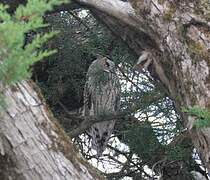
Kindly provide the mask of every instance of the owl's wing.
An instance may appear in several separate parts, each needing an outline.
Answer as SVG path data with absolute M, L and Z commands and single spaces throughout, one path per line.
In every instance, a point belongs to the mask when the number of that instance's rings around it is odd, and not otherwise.
M 89 82 L 86 82 L 84 89 L 84 116 L 89 116 L 90 115 L 90 111 L 92 102 L 91 92 Z
M 114 112 L 117 112 L 115 113 L 119 112 L 120 108 L 120 101 L 121 95 L 120 97 L 121 92 L 120 83 L 118 78 L 116 76 L 114 79 L 114 82 L 115 80 L 114 84 L 112 88 L 114 89 L 115 95 L 114 110 Z

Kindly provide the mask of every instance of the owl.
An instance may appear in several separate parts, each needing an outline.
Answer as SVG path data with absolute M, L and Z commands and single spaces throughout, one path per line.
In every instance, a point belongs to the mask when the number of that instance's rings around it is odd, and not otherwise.
M 114 62 L 105 57 L 101 58 L 98 58 L 94 61 L 93 61 L 88 70 L 87 75 L 87 80 L 85 85 L 84 94 L 84 110 L 83 112 L 85 117 L 92 116 L 97 117 L 101 116 L 106 117 L 106 115 L 113 115 L 117 114 L 120 108 L 120 86 L 119 79 L 117 75 L 115 66 Z M 93 124 L 87 132 L 90 136 L 92 140 L 92 148 L 96 150 L 98 158 L 103 152 L 113 131 L 115 123 L 115 120 L 103 121 Z

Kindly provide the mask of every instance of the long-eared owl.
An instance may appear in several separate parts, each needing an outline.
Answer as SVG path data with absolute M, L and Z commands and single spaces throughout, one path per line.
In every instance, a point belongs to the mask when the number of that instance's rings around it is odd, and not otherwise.
M 93 61 L 88 70 L 87 75 L 87 80 L 85 85 L 84 94 L 84 117 L 92 116 L 97 117 L 101 116 L 106 117 L 106 115 L 116 115 L 120 108 L 120 86 L 119 79 L 117 75 L 115 66 L 114 62 L 105 57 L 101 58 L 98 58 L 94 61 Z M 103 152 L 113 131 L 115 123 L 115 120 L 108 121 L 103 121 L 95 123 L 91 127 L 87 132 L 90 136 L 92 140 L 92 148 L 97 151 L 98 158 Z

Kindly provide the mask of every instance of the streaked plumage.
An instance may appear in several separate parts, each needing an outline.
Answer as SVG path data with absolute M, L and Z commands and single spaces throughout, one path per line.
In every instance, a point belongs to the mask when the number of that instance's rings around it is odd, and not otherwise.
M 103 116 L 112 114 L 116 114 L 119 110 L 120 106 L 120 90 L 119 79 L 117 76 L 114 62 L 105 57 L 103 58 L 99 58 L 94 61 L 90 66 L 88 70 L 87 77 L 87 81 L 85 86 L 84 95 L 84 114 L 87 118 L 87 116 Z M 102 154 L 113 131 L 115 123 L 115 120 L 110 121 L 104 121 L 93 124 L 87 133 L 91 136 L 92 142 L 92 148 L 96 150 L 99 157 Z

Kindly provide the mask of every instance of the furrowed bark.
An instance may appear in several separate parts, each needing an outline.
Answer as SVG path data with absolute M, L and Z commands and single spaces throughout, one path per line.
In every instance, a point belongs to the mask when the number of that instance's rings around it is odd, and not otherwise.
M 90 179 L 102 179 L 92 167 L 82 159 L 76 151 L 71 143 L 70 139 L 66 135 L 51 114 L 44 101 L 42 101 L 40 96 L 36 92 L 32 83 L 28 81 L 24 81 L 4 90 L 5 99 L 7 104 L 5 108 L 1 109 L 0 114 L 1 119 L 0 122 L 0 158 L 1 162 L 0 173 L 0 179 L 5 180 L 49 180 Z

